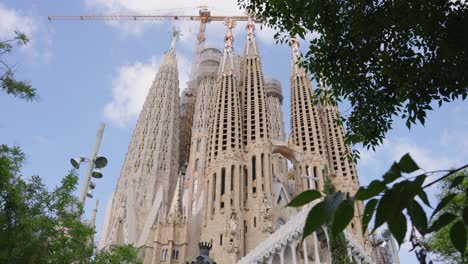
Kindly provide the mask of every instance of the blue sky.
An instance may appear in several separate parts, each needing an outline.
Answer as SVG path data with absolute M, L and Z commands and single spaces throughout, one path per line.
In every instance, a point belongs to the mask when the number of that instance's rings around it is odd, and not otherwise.
M 177 0 L 170 1 L 154 0 L 85 0 L 69 1 L 47 0 L 1 0 L 0 5 L 0 39 L 7 39 L 15 29 L 27 33 L 31 39 L 30 45 L 19 49 L 6 59 L 16 67 L 18 78 L 29 80 L 38 90 L 40 98 L 37 102 L 25 102 L 0 93 L 0 143 L 20 146 L 28 156 L 24 172 L 26 176 L 39 174 L 50 187 L 55 186 L 70 168 L 69 158 L 81 155 L 90 155 L 98 126 L 102 120 L 106 125 L 100 153 L 108 158 L 110 164 L 103 170 L 104 178 L 96 181 L 95 199 L 88 200 L 86 208 L 88 218 L 96 199 L 101 200 L 97 219 L 98 231 L 101 226 L 106 203 L 115 186 L 135 123 L 147 92 L 163 56 L 170 43 L 168 31 L 174 24 L 182 29 L 184 34 L 177 47 L 179 59 L 180 90 L 184 89 L 189 74 L 190 60 L 198 27 L 198 23 L 129 21 L 112 23 L 100 21 L 47 21 L 48 15 L 104 13 L 127 13 L 141 11 L 156 13 L 196 14 L 199 1 Z M 418 126 L 408 130 L 400 120 L 396 121 L 384 144 L 374 152 L 364 151 L 358 165 L 358 173 L 363 185 L 381 176 L 394 160 L 409 151 L 423 169 L 430 170 L 460 166 L 468 161 L 468 103 L 461 101 L 456 101 L 430 112 L 425 126 Z M 289 99 L 290 49 L 285 45 L 275 44 L 271 29 L 256 30 L 265 75 L 279 78 L 283 86 L 285 123 L 289 132 Z M 222 23 L 209 23 L 207 30 L 207 47 L 223 48 L 224 31 Z M 212 15 L 240 14 L 235 5 L 236 1 L 214 1 L 204 1 L 213 8 Z M 235 30 L 235 51 L 241 53 L 245 39 L 245 23 L 239 23 Z M 400 253 L 403 263 L 416 263 L 415 258 L 403 248 Z M 157 11 L 176 7 L 185 7 L 180 9 Z M 79 173 L 84 174 L 84 167 Z

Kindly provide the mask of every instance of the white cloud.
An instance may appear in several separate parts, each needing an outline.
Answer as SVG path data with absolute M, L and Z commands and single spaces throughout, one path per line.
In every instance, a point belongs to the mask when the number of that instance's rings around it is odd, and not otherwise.
M 132 64 L 123 66 L 119 69 L 117 75 L 114 79 L 112 85 L 112 101 L 105 105 L 104 110 L 104 115 L 107 120 L 119 126 L 124 127 L 137 118 L 140 112 L 151 85 L 155 77 L 162 60 L 163 56 L 153 56 L 148 62 L 136 62 Z M 181 91 L 185 88 L 188 80 L 190 65 L 185 57 L 178 55 L 179 80 L 179 84 Z
M 21 14 L 20 12 L 12 8 L 10 8 L 0 3 L 0 39 L 11 39 L 14 35 L 14 31 L 19 31 L 26 34 L 30 36 L 37 31 L 38 27 L 36 21 L 32 17 Z
M 0 40 L 5 40 L 12 39 L 15 35 L 15 31 L 18 31 L 27 35 L 30 41 L 26 46 L 22 46 L 18 49 L 28 56 L 29 62 L 38 63 L 36 62 L 47 63 L 53 55 L 50 48 L 52 44 L 51 31 L 45 30 L 44 25 L 41 19 L 29 14 L 27 16 L 23 11 L 8 7 L 1 3 L 0 4 Z
M 419 145 L 412 141 L 406 138 L 389 138 L 383 141 L 385 142 L 375 152 L 370 150 L 360 150 L 361 154 L 361 159 L 358 161 L 364 166 L 370 166 L 382 172 L 388 168 L 384 168 L 384 161 L 398 161 L 404 154 L 409 153 L 418 164 L 422 168 L 427 171 L 442 169 L 446 169 L 460 164 L 460 157 L 451 157 L 449 158 L 443 155 L 435 145 L 430 148 L 426 144 L 425 146 Z

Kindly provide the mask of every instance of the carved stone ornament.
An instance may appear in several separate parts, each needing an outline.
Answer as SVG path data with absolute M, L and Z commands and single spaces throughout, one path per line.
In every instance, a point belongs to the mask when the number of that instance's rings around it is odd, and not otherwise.
M 273 232 L 273 218 L 271 206 L 266 195 L 265 194 L 262 200 L 260 210 L 262 225 L 262 231 L 265 232 Z

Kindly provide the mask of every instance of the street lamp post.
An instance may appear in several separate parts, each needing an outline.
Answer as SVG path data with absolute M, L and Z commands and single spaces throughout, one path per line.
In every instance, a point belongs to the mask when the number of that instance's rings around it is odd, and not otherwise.
M 107 165 L 107 159 L 102 156 L 98 156 L 98 153 L 104 130 L 105 124 L 101 122 L 97 134 L 95 143 L 90 157 L 88 158 L 82 156 L 78 158 L 72 159 L 70 161 L 72 165 L 75 169 L 79 169 L 79 165 L 82 163 L 87 162 L 89 163 L 83 183 L 82 189 L 79 201 L 81 202 L 84 207 L 86 197 L 92 198 L 92 191 L 95 187 L 94 183 L 90 181 L 92 177 L 96 178 L 100 178 L 103 176 L 100 169 Z

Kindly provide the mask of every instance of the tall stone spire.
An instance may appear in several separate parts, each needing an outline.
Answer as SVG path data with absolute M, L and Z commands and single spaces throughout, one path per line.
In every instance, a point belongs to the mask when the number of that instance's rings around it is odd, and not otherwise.
M 202 241 L 213 241 L 213 258 L 222 263 L 235 263 L 244 252 L 242 219 L 240 190 L 242 177 L 241 172 L 243 168 L 241 114 L 237 72 L 234 67 L 233 44 L 234 38 L 232 34 L 232 29 L 235 25 L 235 21 L 231 18 L 226 18 L 227 31 L 224 39 L 225 45 L 219 76 L 216 85 L 216 92 L 213 98 L 212 112 L 209 153 L 210 160 L 206 175 L 205 189 L 207 193 L 205 201 L 206 205 L 204 209 L 204 224 L 202 234 Z
M 291 39 L 290 44 L 292 48 L 291 73 L 290 81 L 291 91 L 291 134 L 292 144 L 299 146 L 303 153 L 302 160 L 294 164 L 295 169 L 296 193 L 312 188 L 320 189 L 323 182 L 323 172 L 326 161 L 326 148 L 321 125 L 318 107 L 313 104 L 312 97 L 313 93 L 310 80 L 306 71 L 300 64 L 301 58 L 299 48 L 299 42 L 295 39 Z M 309 177 L 318 178 L 318 182 Z
M 215 94 L 216 88 L 218 70 L 222 54 L 218 49 L 208 48 L 201 52 L 199 59 L 198 76 L 198 88 L 194 110 L 191 143 L 188 166 L 186 175 L 189 181 L 187 211 L 186 212 L 189 226 L 202 226 L 203 222 L 203 210 L 206 205 L 203 198 L 207 191 L 205 188 L 206 176 L 206 168 L 207 158 L 209 154 L 208 149 L 208 145 L 210 132 L 209 131 L 211 121 L 212 103 L 211 105 L 212 94 Z M 188 237 L 191 244 L 197 244 L 201 238 L 201 228 L 188 229 Z M 195 247 L 188 247 L 189 253 L 192 256 L 197 255 Z
M 250 251 L 261 241 L 267 237 L 273 230 L 273 217 L 271 208 L 272 193 L 271 189 L 272 183 L 271 159 L 272 151 L 272 147 L 270 135 L 269 112 L 269 108 L 265 92 L 263 72 L 260 55 L 258 51 L 255 35 L 255 25 L 252 16 L 249 16 L 246 28 L 247 35 L 241 65 L 241 83 L 243 115 L 243 140 L 246 164 L 247 185 L 243 187 L 246 194 L 244 198 L 244 206 L 249 209 L 244 212 L 245 225 L 249 227 L 245 235 L 246 252 Z M 263 210 L 269 208 L 271 210 Z
M 270 129 L 270 135 L 273 145 L 277 142 L 286 142 L 285 128 L 284 123 L 282 107 L 283 100 L 282 89 L 280 81 L 276 79 L 271 78 L 265 80 L 265 91 L 267 98 L 267 104 L 269 109 Z M 279 154 L 273 154 L 271 159 L 272 167 L 272 175 L 278 179 L 284 184 L 285 188 L 289 191 L 288 184 L 288 171 L 287 162 L 286 158 Z
M 110 222 L 103 224 L 110 229 L 102 233 L 107 235 L 101 238 L 105 241 L 102 245 L 108 247 L 114 244 L 126 244 L 131 243 L 144 248 L 146 255 L 146 250 L 151 251 L 145 247 L 151 232 L 151 228 L 157 219 L 164 219 L 166 215 L 166 205 L 172 196 L 176 183 L 178 174 L 179 142 L 179 85 L 175 44 L 181 32 L 174 29 L 171 33 L 172 40 L 169 50 L 165 55 L 162 63 L 149 91 L 136 125 L 113 197 L 112 206 L 108 220 Z
M 340 114 L 336 106 L 327 104 L 320 106 L 320 113 L 323 126 L 327 150 L 327 156 L 331 179 L 337 189 L 346 194 L 346 196 L 354 196 L 359 188 L 359 182 L 354 161 L 349 158 L 349 156 L 351 150 L 348 144 L 346 144 L 344 139 L 345 131 L 344 127 L 338 123 L 340 116 Z M 361 235 L 363 234 L 360 223 L 361 223 L 361 218 L 364 212 L 364 207 L 362 201 L 357 201 L 356 204 L 355 216 L 350 225 L 348 225 L 347 229 L 355 238 L 359 242 L 364 243 L 364 239 L 368 239 L 367 235 Z M 320 81 L 320 89 L 329 89 Z

